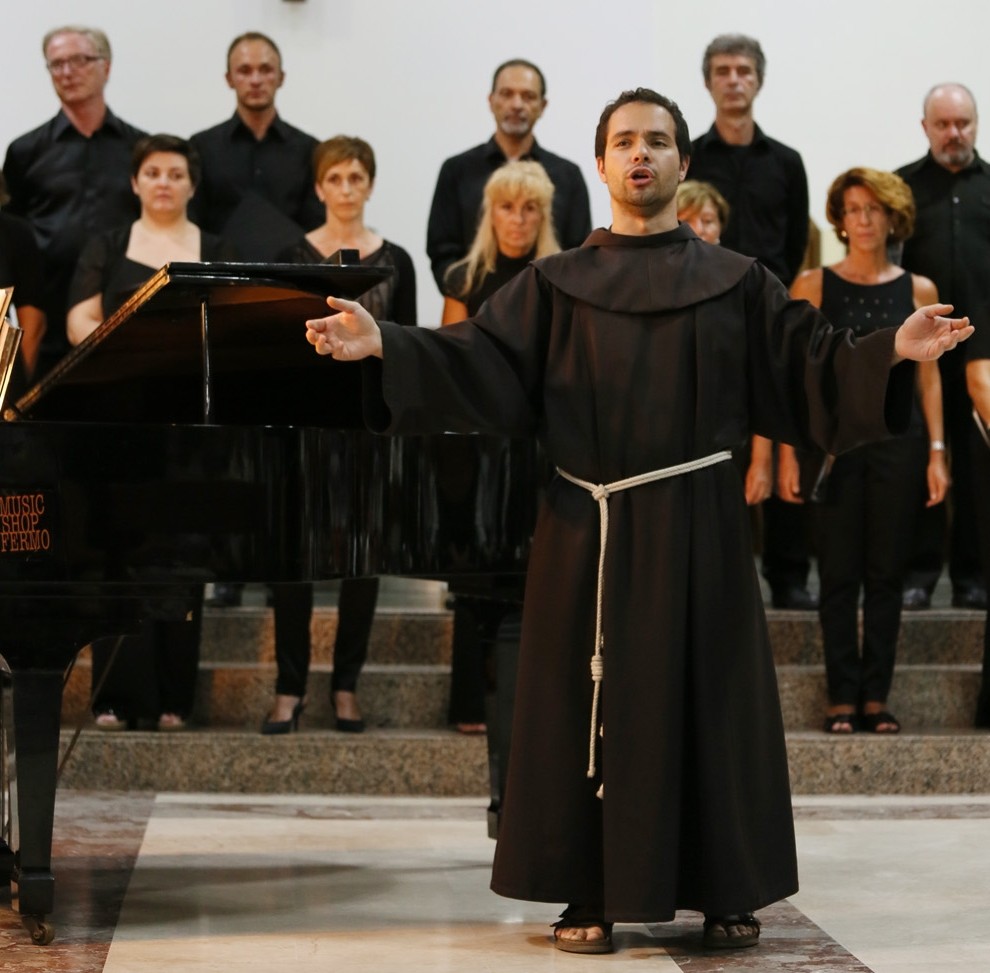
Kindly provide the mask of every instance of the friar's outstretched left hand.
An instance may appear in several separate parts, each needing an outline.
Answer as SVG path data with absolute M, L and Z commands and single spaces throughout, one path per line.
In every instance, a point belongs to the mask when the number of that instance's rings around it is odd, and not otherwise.
M 354 361 L 369 357 L 382 357 L 381 331 L 371 314 L 359 303 L 330 296 L 326 299 L 329 306 L 339 312 L 328 317 L 306 321 L 306 338 L 320 355 L 331 355 L 340 361 Z
M 896 330 L 894 350 L 894 362 L 908 359 L 916 361 L 927 361 L 936 359 L 972 335 L 975 331 L 968 318 L 951 318 L 947 316 L 954 309 L 950 304 L 935 304 L 919 308 Z

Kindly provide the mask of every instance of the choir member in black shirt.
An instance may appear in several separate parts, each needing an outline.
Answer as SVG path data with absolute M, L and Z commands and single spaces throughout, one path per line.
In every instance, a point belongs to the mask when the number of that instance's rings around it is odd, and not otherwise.
M 7 211 L 30 222 L 44 257 L 45 291 L 43 307 L 48 325 L 42 344 L 36 376 L 41 377 L 69 348 L 65 327 L 69 285 L 80 253 L 89 237 L 135 218 L 139 207 L 130 187 L 129 168 L 133 146 L 144 133 L 115 116 L 105 103 L 104 90 L 110 75 L 111 51 L 106 35 L 100 30 L 82 27 L 60 27 L 48 32 L 43 41 L 43 52 L 61 108 L 47 123 L 11 142 L 3 168 L 11 198 Z
M 434 277 L 441 292 L 445 292 L 444 277 L 449 266 L 466 255 L 477 230 L 485 183 L 495 170 L 510 160 L 531 160 L 541 164 L 555 187 L 553 211 L 555 229 L 563 249 L 580 246 L 591 230 L 590 207 L 587 190 L 579 169 L 573 162 L 551 153 L 536 142 L 533 128 L 547 106 L 545 77 L 537 66 L 523 59 L 512 59 L 496 68 L 488 101 L 497 127 L 490 141 L 445 160 L 439 173 L 428 222 L 427 249 Z
M 206 230 L 238 240 L 239 249 L 245 259 L 268 261 L 304 231 L 311 230 L 322 222 L 323 210 L 314 194 L 311 158 L 318 140 L 287 123 L 276 113 L 275 96 L 285 79 L 280 52 L 274 41 L 262 33 L 248 32 L 236 38 L 228 48 L 226 82 L 236 95 L 236 110 L 229 120 L 191 136 L 202 160 L 203 176 L 192 210 L 193 218 Z

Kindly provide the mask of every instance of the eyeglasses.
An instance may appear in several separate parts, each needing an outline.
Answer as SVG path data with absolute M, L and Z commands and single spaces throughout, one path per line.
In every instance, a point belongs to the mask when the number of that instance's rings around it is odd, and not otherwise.
M 855 220 L 864 215 L 870 220 L 875 215 L 886 212 L 885 207 L 878 204 L 868 204 L 861 206 L 855 204 L 844 208 L 842 212 L 844 217 L 849 217 Z
M 55 74 L 59 73 L 67 69 L 80 70 L 86 67 L 90 64 L 96 61 L 103 60 L 103 56 L 96 55 L 75 54 L 64 58 L 61 58 L 46 62 L 46 66 L 50 73 Z

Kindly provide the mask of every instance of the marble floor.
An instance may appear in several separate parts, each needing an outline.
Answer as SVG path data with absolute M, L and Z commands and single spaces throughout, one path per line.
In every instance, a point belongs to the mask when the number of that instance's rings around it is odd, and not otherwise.
M 701 949 L 699 916 L 680 913 L 673 924 L 618 926 L 615 955 L 582 958 L 553 950 L 546 925 L 555 915 L 554 907 L 501 899 L 486 888 L 493 846 L 486 833 L 481 799 L 290 797 L 65 792 L 59 795 L 56 825 L 56 939 L 47 947 L 33 946 L 10 909 L 0 909 L 0 970 L 135 973 L 227 971 L 373 973 L 548 971 L 602 965 L 616 971 L 812 973 L 971 973 L 990 969 L 990 927 L 982 915 L 990 896 L 990 797 L 934 798 L 803 798 L 795 806 L 802 888 L 798 895 L 760 913 L 764 926 L 761 947 L 723 955 Z

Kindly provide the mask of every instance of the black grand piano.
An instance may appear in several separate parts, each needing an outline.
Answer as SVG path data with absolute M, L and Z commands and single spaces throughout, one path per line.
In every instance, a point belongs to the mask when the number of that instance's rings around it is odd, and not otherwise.
M 4 415 L 0 427 L 0 654 L 9 667 L 12 685 L 17 833 L 8 846 L 0 840 L 0 880 L 10 877 L 13 901 L 35 943 L 50 942 L 54 891 L 51 851 L 63 679 L 77 652 L 96 638 L 134 631 L 142 618 L 182 599 L 191 585 L 219 581 L 264 582 L 325 580 L 348 576 L 392 574 L 447 578 L 461 574 L 502 577 L 522 571 L 535 518 L 540 462 L 530 442 L 478 436 L 380 438 L 363 431 L 360 412 L 360 366 L 318 357 L 304 339 L 303 320 L 326 313 L 325 295 L 357 296 L 380 279 L 381 272 L 345 260 L 338 265 L 168 264 Z

